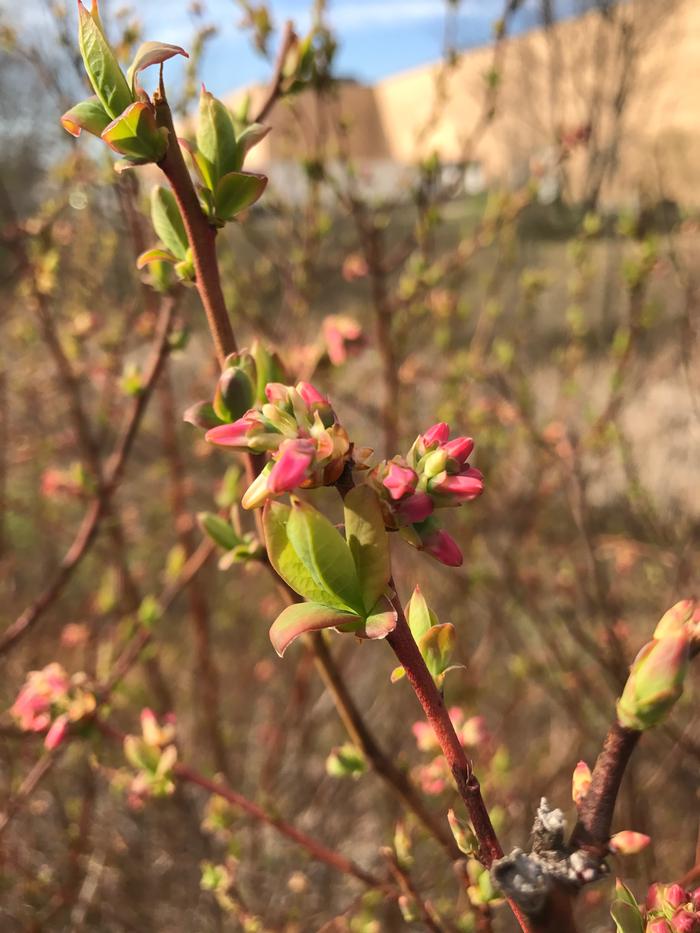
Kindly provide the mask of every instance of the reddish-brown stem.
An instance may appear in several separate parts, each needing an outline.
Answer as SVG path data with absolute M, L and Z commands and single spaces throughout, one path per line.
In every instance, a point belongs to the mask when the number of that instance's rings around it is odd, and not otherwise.
M 262 122 L 268 115 L 281 94 L 284 77 L 284 68 L 288 53 L 296 38 L 292 21 L 286 21 L 272 76 L 263 100 L 254 117 L 252 122 Z
M 482 797 L 479 783 L 452 724 L 447 709 L 414 639 L 406 619 L 398 597 L 393 597 L 392 604 L 397 613 L 397 627 L 387 636 L 387 641 L 401 664 L 431 726 L 453 775 L 459 793 L 467 809 L 474 832 L 479 844 L 481 861 L 488 869 L 495 859 L 502 857 L 503 853 Z M 531 924 L 514 901 L 509 900 L 509 904 L 523 931 L 533 931 Z
M 158 164 L 170 183 L 183 220 L 192 252 L 196 276 L 196 284 L 208 321 L 218 361 L 222 366 L 226 357 L 238 349 L 222 290 L 216 254 L 216 228 L 211 225 L 202 210 L 177 139 L 171 113 L 161 81 L 160 89 L 154 96 L 158 125 L 168 130 L 169 143 L 164 157 Z
M 609 838 L 614 809 L 624 773 L 631 756 L 641 736 L 641 732 L 625 728 L 615 721 L 609 731 L 593 770 L 591 785 L 579 808 L 579 819 L 572 835 L 572 844 L 578 847 L 587 845 L 599 846 L 605 848 Z

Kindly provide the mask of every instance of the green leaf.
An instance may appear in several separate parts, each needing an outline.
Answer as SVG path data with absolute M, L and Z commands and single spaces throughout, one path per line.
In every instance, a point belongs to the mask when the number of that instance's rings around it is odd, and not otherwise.
M 219 546 L 228 551 L 236 547 L 241 543 L 241 539 L 236 533 L 230 523 L 214 513 L 208 512 L 202 512 L 197 515 L 197 519 L 202 531 L 206 534 Z
M 448 666 L 455 645 L 456 633 L 454 627 L 450 622 L 433 626 L 419 638 L 417 642 L 420 651 L 432 676 L 437 677 L 444 673 Z
M 638 908 L 622 901 L 615 901 L 612 906 L 611 911 L 611 916 L 615 923 L 617 933 L 644 933 L 644 925 Z
M 60 119 L 62 126 L 75 137 L 79 137 L 82 129 L 98 137 L 112 120 L 111 116 L 107 113 L 97 97 L 93 96 L 77 104 L 65 113 Z
M 247 153 L 264 139 L 270 131 L 271 127 L 257 123 L 253 123 L 248 126 L 238 137 L 236 145 L 236 153 L 235 162 L 231 169 L 238 172 L 243 166 Z
M 124 112 L 110 123 L 100 136 L 115 151 L 137 163 L 157 162 L 163 157 L 167 144 L 165 131 L 161 132 L 156 124 L 154 115 L 149 105 L 141 100 L 128 106 Z
M 200 98 L 199 113 L 196 134 L 197 149 L 211 168 L 208 184 L 213 189 L 221 177 L 234 170 L 236 163 L 236 141 L 234 127 L 231 115 L 224 104 L 203 88 Z
M 433 626 L 437 624 L 438 620 L 434 613 L 430 610 L 419 586 L 416 586 L 409 602 L 406 608 L 406 615 L 409 626 L 416 642 Z
M 278 574 L 297 594 L 310 601 L 323 604 L 333 597 L 316 582 L 294 549 L 287 536 L 287 525 L 291 512 L 290 507 L 278 501 L 267 500 L 263 512 L 263 525 L 268 556 L 273 567 Z
M 361 615 L 365 614 L 358 577 L 350 549 L 340 533 L 328 519 L 314 508 L 296 497 L 292 497 L 291 513 L 287 525 L 287 536 L 292 546 L 317 585 L 326 592 L 325 603 L 339 609 L 346 609 Z
M 391 571 L 389 544 L 381 509 L 376 493 L 368 485 L 360 485 L 351 490 L 345 498 L 344 507 L 346 540 L 352 554 L 360 584 L 365 609 L 368 613 L 388 587 Z
M 137 74 L 149 66 L 162 63 L 176 55 L 182 55 L 189 59 L 188 53 L 182 48 L 178 46 L 154 41 L 150 41 L 142 44 L 137 51 L 133 61 L 127 72 L 126 80 L 134 93 Z
M 345 624 L 353 619 L 354 615 L 312 602 L 297 603 L 287 607 L 277 618 L 270 628 L 270 638 L 277 654 L 281 657 L 290 643 L 305 632 L 317 631 Z
M 158 185 L 153 188 L 151 194 L 151 218 L 154 229 L 158 237 L 172 254 L 181 261 L 186 259 L 189 244 L 184 224 L 175 196 L 170 188 Z
M 267 177 L 260 174 L 237 172 L 230 172 L 222 177 L 215 188 L 215 208 L 216 216 L 222 220 L 232 220 L 235 215 L 248 208 L 260 198 L 267 184 Z
M 78 5 L 79 19 L 79 48 L 88 77 L 96 94 L 110 118 L 115 119 L 132 104 L 134 98 L 112 50 L 107 41 L 100 22 L 96 0 L 93 0 L 91 11 L 87 11 L 80 1 Z

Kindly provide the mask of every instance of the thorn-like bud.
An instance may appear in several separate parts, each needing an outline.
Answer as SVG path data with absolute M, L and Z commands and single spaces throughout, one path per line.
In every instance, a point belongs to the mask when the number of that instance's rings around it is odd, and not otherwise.
M 585 761 L 581 760 L 575 767 L 572 778 L 572 798 L 577 807 L 579 806 L 587 794 L 590 787 L 592 776 L 590 768 Z

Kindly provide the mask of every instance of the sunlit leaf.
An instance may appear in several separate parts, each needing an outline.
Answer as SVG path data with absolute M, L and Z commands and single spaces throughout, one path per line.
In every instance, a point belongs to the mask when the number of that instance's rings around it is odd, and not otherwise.
M 327 592 L 326 603 L 340 609 L 346 609 L 361 615 L 365 612 L 354 562 L 348 545 L 338 530 L 324 515 L 310 505 L 293 496 L 291 512 L 287 525 L 287 535 L 292 546 L 318 586 Z
M 230 172 L 222 177 L 215 188 L 215 209 L 217 217 L 223 220 L 231 220 L 235 215 L 251 206 L 260 198 L 267 184 L 267 177 L 260 174 L 237 172 Z
M 344 502 L 345 527 L 346 539 L 354 560 L 360 584 L 365 609 L 368 613 L 388 587 L 391 571 L 389 544 L 381 509 L 376 493 L 368 485 L 360 485 L 351 490 L 347 495 Z
M 79 137 L 82 129 L 98 137 L 111 121 L 111 117 L 105 110 L 97 96 L 93 96 L 75 105 L 63 115 L 60 121 L 63 127 L 74 136 Z
M 165 153 L 167 143 L 165 134 L 157 127 L 153 113 L 149 105 L 141 101 L 132 104 L 102 132 L 101 137 L 115 151 L 138 163 L 159 161 Z
M 142 44 L 137 51 L 133 61 L 127 72 L 126 80 L 135 92 L 136 75 L 141 71 L 153 65 L 162 63 L 176 55 L 181 55 L 189 59 L 188 53 L 182 48 L 178 46 L 154 41 L 150 41 Z
M 78 5 L 79 19 L 79 48 L 90 83 L 108 115 L 113 120 L 125 111 L 133 101 L 133 96 L 116 58 L 105 37 L 99 18 L 97 3 L 94 2 L 89 13 L 79 1 Z
M 186 259 L 189 244 L 183 220 L 177 203 L 173 193 L 170 188 L 158 185 L 151 190 L 151 218 L 155 232 L 159 238 L 167 248 L 177 259 L 182 261 Z
M 304 633 L 340 626 L 353 620 L 352 614 L 311 602 L 293 604 L 285 609 L 277 618 L 270 629 L 270 638 L 273 646 L 278 655 L 282 656 L 291 642 Z

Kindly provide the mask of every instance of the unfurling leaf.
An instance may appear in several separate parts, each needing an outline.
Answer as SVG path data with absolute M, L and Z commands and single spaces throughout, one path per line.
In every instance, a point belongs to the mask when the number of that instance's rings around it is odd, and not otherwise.
M 216 217 L 223 221 L 231 221 L 235 215 L 248 208 L 260 198 L 267 184 L 267 177 L 260 174 L 241 172 L 230 172 L 222 177 L 216 186 L 214 200 Z
M 151 196 L 151 218 L 154 229 L 157 235 L 173 256 L 182 261 L 186 259 L 189 243 L 180 211 L 172 191 L 168 188 L 163 186 L 157 186 L 152 189 Z
M 438 623 L 437 617 L 429 608 L 420 588 L 416 586 L 409 602 L 406 607 L 406 617 L 410 628 L 413 635 L 416 640 L 420 639 L 430 628 Z
M 362 592 L 362 596 L 365 610 L 370 613 L 375 604 L 387 589 L 391 573 L 389 543 L 379 500 L 375 492 L 368 485 L 360 485 L 351 490 L 345 498 L 344 507 L 346 539 L 354 561 Z
M 235 170 L 236 164 L 236 139 L 232 117 L 225 105 L 203 87 L 200 98 L 196 137 L 197 150 L 205 161 L 200 167 L 206 177 L 206 184 L 213 190 L 224 175 Z
M 324 603 L 330 596 L 325 589 L 316 582 L 294 549 L 287 536 L 287 525 L 291 512 L 289 506 L 275 500 L 267 500 L 263 513 L 263 524 L 268 555 L 273 567 L 280 577 L 299 595 L 312 602 Z
M 452 652 L 455 644 L 456 634 L 454 626 L 450 623 L 433 625 L 427 632 L 418 639 L 418 647 L 432 676 L 436 678 L 440 677 L 448 668 Z
M 139 72 L 155 64 L 160 64 L 179 54 L 189 59 L 188 53 L 182 48 L 178 46 L 154 41 L 150 41 L 142 44 L 137 51 L 133 61 L 127 72 L 127 81 L 133 92 L 136 92 L 136 78 Z
M 307 602 L 290 605 L 280 614 L 272 625 L 269 633 L 272 644 L 277 654 L 281 657 L 291 642 L 304 633 L 342 626 L 358 618 L 351 613 L 342 611 L 312 602 Z
M 93 96 L 74 106 L 63 115 L 60 121 L 62 125 L 71 135 L 78 137 L 83 130 L 99 137 L 112 120 L 111 116 L 107 113 L 97 96 Z
M 327 593 L 326 604 L 361 615 L 365 612 L 358 578 L 350 548 L 338 530 L 325 516 L 310 505 L 293 496 L 291 512 L 287 524 L 287 535 L 292 546 L 314 580 Z
M 90 82 L 106 113 L 114 120 L 127 109 L 134 99 L 128 84 L 122 72 L 115 55 L 106 39 L 99 16 L 97 0 L 93 0 L 90 12 L 85 9 L 79 0 L 78 6 L 79 18 L 79 46 L 84 65 Z
M 236 145 L 236 156 L 235 163 L 233 167 L 233 171 L 239 171 L 243 166 L 247 153 L 264 139 L 270 131 L 271 127 L 257 123 L 253 123 L 248 126 L 238 137 Z
M 217 515 L 210 512 L 202 512 L 197 515 L 198 522 L 203 532 L 214 541 L 214 543 L 226 550 L 232 550 L 240 544 L 241 540 L 229 522 Z
M 128 106 L 124 112 L 110 123 L 102 133 L 101 138 L 115 151 L 123 155 L 136 164 L 157 162 L 163 157 L 167 144 L 166 130 L 158 129 L 151 106 L 141 100 Z

